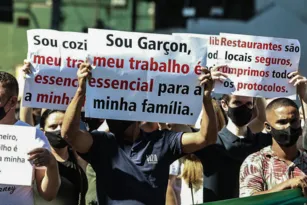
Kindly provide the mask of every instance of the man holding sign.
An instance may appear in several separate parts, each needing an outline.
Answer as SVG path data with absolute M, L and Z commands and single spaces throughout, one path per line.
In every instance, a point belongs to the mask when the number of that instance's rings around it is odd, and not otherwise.
M 36 148 L 28 153 L 29 157 L 28 160 L 33 163 L 35 168 L 33 172 L 39 193 L 44 199 L 49 201 L 56 197 L 60 182 L 57 164 L 55 159 L 49 150 L 50 148 L 48 141 L 42 132 L 37 129 L 35 139 L 33 143 L 28 145 Z M 18 96 L 18 84 L 16 79 L 8 73 L 0 71 L 0 125 L 15 125 L 17 130 L 19 126 L 31 126 L 21 121 L 18 121 L 15 117 L 15 112 Z M 31 186 L 21 186 L 14 184 L 10 185 L 4 184 L 0 181 L 0 192 L 1 204 L 26 205 L 34 205 L 33 194 L 33 190 Z M 14 178 L 19 176 L 10 176 Z M 24 170 L 18 170 L 21 172 Z
M 201 69 L 205 74 L 200 77 L 201 85 L 205 85 L 205 89 L 203 99 L 203 108 L 202 123 L 200 131 L 195 133 L 178 133 L 165 130 L 144 134 L 139 127 L 140 122 L 130 121 L 107 120 L 110 131 L 114 134 L 110 134 L 103 132 L 95 132 L 89 133 L 77 129 L 80 119 L 81 109 L 84 101 L 86 86 L 86 79 L 91 75 L 91 66 L 88 64 L 82 64 L 78 71 L 78 75 L 79 87 L 73 99 L 66 112 L 62 127 L 62 135 L 72 146 L 76 150 L 90 163 L 96 172 L 97 180 L 97 196 L 99 203 L 113 204 L 150 205 L 164 204 L 168 179 L 169 167 L 171 163 L 186 153 L 192 153 L 216 141 L 217 130 L 215 122 L 215 115 L 211 101 L 211 93 L 213 85 L 211 74 L 207 69 Z
M 272 144 L 272 136 L 268 133 L 254 133 L 255 128 L 251 129 L 252 118 L 255 98 L 246 96 L 228 95 L 224 95 L 222 101 L 222 107 L 226 113 L 228 118 L 228 124 L 218 133 L 217 142 L 213 145 L 207 147 L 196 153 L 196 154 L 203 164 L 204 178 L 203 180 L 204 184 L 203 194 L 205 202 L 224 200 L 239 197 L 239 178 L 240 168 L 245 159 L 251 154 L 257 152 L 263 148 Z M 292 72 L 290 76 L 291 80 L 288 81 L 290 89 L 297 89 L 300 97 L 305 102 L 307 102 L 307 97 L 305 93 L 306 88 L 305 84 L 306 78 L 302 76 L 297 72 Z M 265 122 L 258 119 L 254 124 L 253 127 L 257 127 Z M 283 115 L 278 115 L 279 118 L 275 120 L 277 121 L 283 122 Z

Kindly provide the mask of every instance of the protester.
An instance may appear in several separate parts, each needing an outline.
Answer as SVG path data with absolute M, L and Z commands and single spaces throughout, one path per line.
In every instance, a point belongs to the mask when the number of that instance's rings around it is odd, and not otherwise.
M 183 158 L 180 158 L 172 163 L 170 166 L 169 173 L 169 177 L 167 190 L 166 197 L 166 205 L 180 205 L 181 203 L 181 199 L 182 181 L 180 177 L 182 162 Z M 159 123 L 160 129 L 165 129 L 170 130 L 176 132 L 192 132 L 192 131 L 191 127 L 187 125 L 177 124 Z
M 186 156 L 181 159 L 177 160 L 171 165 L 170 170 L 170 176 L 167 197 L 167 201 L 169 205 L 179 205 L 192 204 L 190 203 L 196 204 L 203 203 L 203 168 L 200 160 L 193 154 L 191 154 Z M 216 120 L 218 131 L 220 131 L 226 124 L 223 112 L 219 104 L 216 100 L 212 99 L 212 102 L 216 116 Z M 178 125 L 170 124 L 170 129 L 174 131 L 181 129 L 183 131 L 188 128 Z M 172 191 L 176 197 L 177 201 L 174 201 L 174 197 L 172 197 Z M 198 120 L 196 126 L 200 123 Z M 181 183 L 178 186 L 178 180 Z
M 273 139 L 273 144 L 249 156 L 242 165 L 240 173 L 240 197 L 244 197 L 275 192 L 287 189 L 297 188 L 301 188 L 305 196 L 307 196 L 307 153 L 297 149 L 296 143 L 302 132 L 299 113 L 297 105 L 291 100 L 287 98 L 280 98 L 274 100 L 267 106 L 266 111 L 267 120 L 265 126 L 268 133 L 270 133 Z M 305 83 L 307 82 L 306 78 L 300 83 Z
M 92 166 L 96 172 L 97 182 L 97 193 L 98 203 L 115 204 L 113 203 L 131 204 L 135 205 L 140 204 L 164 204 L 167 184 L 169 165 L 175 160 L 179 158 L 185 153 L 190 153 L 198 150 L 210 144 L 215 142 L 217 133 L 215 123 L 215 116 L 211 101 L 211 94 L 213 81 L 211 75 L 207 69 L 201 69 L 205 74 L 200 77 L 201 85 L 206 85 L 203 100 L 203 106 L 204 108 L 202 125 L 200 131 L 196 133 L 178 133 L 165 130 L 157 131 L 147 134 L 141 131 L 139 127 L 139 122 L 129 121 L 106 120 L 110 130 L 114 135 L 102 132 L 95 132 L 89 133 L 76 129 L 76 125 L 80 120 L 81 109 L 84 102 L 86 83 L 86 79 L 90 76 L 91 68 L 89 64 L 82 63 L 78 71 L 78 76 L 79 86 L 76 93 L 65 114 L 62 129 L 62 135 Z M 120 184 L 120 186 L 114 186 L 114 184 Z
M 96 174 L 93 168 L 89 163 L 86 170 L 86 174 L 88 179 L 89 188 L 88 191 L 86 195 L 86 204 L 89 205 L 96 205 L 98 204 L 97 200 L 96 183 Z M 159 129 L 159 125 L 158 123 L 150 122 L 146 122 L 144 121 L 140 123 L 140 128 L 145 132 L 149 133 Z M 106 121 L 104 121 L 102 125 L 98 128 L 98 132 L 99 131 L 109 132 L 109 128 Z
M 78 163 L 78 158 L 75 152 L 70 148 L 65 140 L 61 136 L 61 131 L 62 123 L 64 116 L 64 111 L 55 110 L 51 110 L 47 109 L 43 114 L 41 118 L 40 125 L 41 128 L 44 132 L 50 143 L 53 155 L 54 155 L 58 163 L 60 177 L 62 182 L 56 198 L 52 202 L 47 204 L 62 205 L 85 205 L 85 196 L 88 187 L 87 180 L 85 173 L 81 167 L 82 163 Z M 35 204 L 41 205 L 46 204 L 42 201 L 38 199 Z
M 261 114 L 256 115 L 257 111 L 254 98 L 248 97 L 229 95 L 223 95 L 221 102 L 222 107 L 226 113 L 228 118 L 228 124 L 218 134 L 216 144 L 207 147 L 194 154 L 202 161 L 204 175 L 203 184 L 203 192 L 204 202 L 207 202 L 235 198 L 239 196 L 239 173 L 241 164 L 248 155 L 255 152 L 268 145 L 271 144 L 271 140 L 267 138 L 264 134 L 254 134 L 248 126 L 250 124 L 255 124 L 251 127 L 255 127 L 257 131 L 263 129 L 263 125 L 264 119 Z
M 37 148 L 29 152 L 29 161 L 33 163 L 33 172 L 39 195 L 44 199 L 51 202 L 56 196 L 61 182 L 60 180 L 57 163 L 50 151 L 50 147 L 48 141 L 44 135 L 40 130 L 36 130 L 36 134 L 35 139 Z M 2 71 L 0 71 L 0 124 L 20 126 L 31 126 L 24 122 L 20 121 L 15 118 L 15 111 L 18 98 L 18 92 L 19 92 L 17 80 L 10 74 Z M 34 205 L 33 194 L 33 187 L 28 186 L 8 185 L 0 184 L 0 190 L 9 190 L 0 192 L 1 204 Z
M 240 167 L 247 156 L 267 146 L 271 145 L 272 141 L 270 135 L 263 133 L 255 133 L 263 129 L 265 118 L 260 110 L 264 110 L 265 102 L 259 98 L 255 100 L 255 98 L 238 96 L 224 95 L 221 101 L 222 106 L 228 117 L 228 125 L 219 132 L 216 144 L 209 146 L 198 152 L 196 154 L 202 162 L 204 171 L 204 202 L 222 200 L 239 197 L 239 179 Z M 294 72 L 290 75 L 295 76 L 291 82 L 296 87 L 302 78 L 297 72 Z M 256 116 L 252 111 L 256 111 L 257 117 L 253 120 L 253 115 Z M 256 100 L 258 109 L 255 109 L 254 103 Z M 300 96 L 303 96 L 303 92 L 300 88 Z

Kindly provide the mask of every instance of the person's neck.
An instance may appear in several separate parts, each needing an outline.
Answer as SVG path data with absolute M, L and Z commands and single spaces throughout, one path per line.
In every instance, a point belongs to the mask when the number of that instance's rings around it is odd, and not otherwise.
M 5 117 L 0 121 L 0 124 L 9 125 L 14 125 L 17 121 L 16 117 L 15 119 L 15 114 L 10 112 L 8 113 L 7 113 Z
M 298 150 L 296 144 L 290 147 L 283 147 L 278 144 L 278 143 L 273 140 L 272 149 L 274 153 L 278 158 L 290 161 L 293 161 L 297 156 L 299 151 Z
M 228 123 L 226 127 L 228 130 L 236 136 L 245 136 L 247 132 L 247 125 L 240 127 L 239 127 L 232 122 L 231 119 L 228 119 Z
M 54 155 L 57 161 L 62 162 L 63 162 L 67 161 L 69 157 L 68 148 L 66 147 L 64 148 L 59 149 L 57 148 L 52 148 L 52 152 Z

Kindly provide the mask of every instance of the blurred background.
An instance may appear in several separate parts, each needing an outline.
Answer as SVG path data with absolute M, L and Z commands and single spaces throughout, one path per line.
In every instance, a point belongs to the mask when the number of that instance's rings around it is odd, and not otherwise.
M 27 47 L 26 30 L 36 28 L 51 29 L 66 31 L 87 32 L 87 28 L 98 28 L 122 30 L 129 31 L 148 32 L 170 34 L 174 32 L 196 33 L 203 34 L 218 34 L 221 32 L 291 38 L 299 39 L 302 47 L 301 60 L 300 66 L 303 74 L 307 77 L 307 61 L 306 56 L 307 38 L 307 0 L 13 0 L 0 0 L 0 59 L 2 63 L 0 65 L 0 70 L 5 70 L 14 74 L 16 66 L 22 63 L 26 57 L 27 51 Z

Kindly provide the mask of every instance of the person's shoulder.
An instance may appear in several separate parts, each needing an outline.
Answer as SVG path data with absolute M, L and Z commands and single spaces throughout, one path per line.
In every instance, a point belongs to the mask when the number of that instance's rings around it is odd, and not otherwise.
M 210 160 L 210 161 L 219 159 L 222 155 L 222 154 L 225 149 L 220 138 L 218 136 L 216 142 L 216 143 L 206 146 L 200 150 L 194 153 L 196 156 L 202 160 Z
M 40 130 L 38 125 L 34 126 L 31 125 L 27 123 L 20 120 L 19 120 L 13 125 L 18 126 L 23 126 L 30 127 L 34 127 L 37 129 L 35 130 L 39 130 L 42 131 Z
M 110 140 L 115 139 L 115 137 L 112 133 L 103 131 L 93 130 L 95 131 L 89 132 L 91 136 L 92 136 L 94 141 L 105 139 Z
M 47 149 L 50 150 L 50 145 L 48 140 L 42 130 L 41 130 L 35 126 L 29 125 L 29 124 L 19 120 L 20 121 L 18 121 L 14 124 L 18 126 L 23 126 L 34 127 L 36 130 L 35 139 L 36 143 L 36 147 L 42 147 Z
M 94 131 L 88 132 L 92 135 L 97 136 L 103 136 L 110 137 L 114 136 L 112 133 L 103 131 L 96 130 L 92 130 Z
M 262 163 L 263 159 L 264 161 L 264 156 L 265 156 L 269 154 L 270 146 L 266 147 L 265 147 L 262 149 L 249 155 L 244 161 L 250 163 L 257 164 Z
M 20 126 L 24 126 L 35 127 L 33 126 L 32 126 L 29 124 L 20 120 L 19 120 L 13 125 Z
M 36 130 L 36 138 L 44 138 L 45 140 L 45 136 L 43 132 L 42 133 L 42 129 L 41 131 L 38 126 L 33 126 L 25 122 L 19 120 L 14 124 L 17 126 L 21 126 L 34 127 Z
M 246 161 L 251 161 L 255 162 L 261 160 L 261 150 L 256 152 L 255 152 L 249 155 L 248 156 L 245 160 Z
M 170 140 L 172 137 L 174 140 L 174 136 L 175 138 L 177 137 L 181 137 L 183 134 L 183 132 L 177 132 L 165 129 L 161 130 L 157 130 L 150 133 L 148 133 L 144 134 L 151 138 L 149 139 L 156 140 Z
M 221 151 L 225 148 L 220 144 L 211 144 L 194 153 L 196 156 L 202 160 L 211 160 L 209 161 L 215 160 L 221 157 L 222 156 Z

